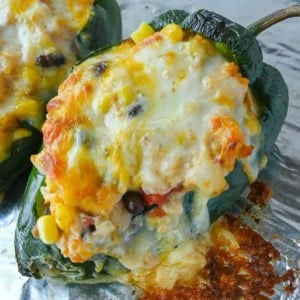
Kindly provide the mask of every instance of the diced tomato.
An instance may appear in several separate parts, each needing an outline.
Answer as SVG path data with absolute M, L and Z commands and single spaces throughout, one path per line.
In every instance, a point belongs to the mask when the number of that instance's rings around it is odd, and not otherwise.
M 182 190 L 182 186 L 180 185 L 170 190 L 168 193 L 164 194 L 147 194 L 142 191 L 143 196 L 144 198 L 150 206 L 151 205 L 156 204 L 156 205 L 161 206 L 165 204 L 168 200 L 170 195 L 173 193 L 174 193 L 178 192 Z
M 168 199 L 167 195 L 153 194 L 145 194 L 144 192 L 144 197 L 148 204 L 151 205 L 155 204 L 159 206 L 161 206 L 166 203 Z

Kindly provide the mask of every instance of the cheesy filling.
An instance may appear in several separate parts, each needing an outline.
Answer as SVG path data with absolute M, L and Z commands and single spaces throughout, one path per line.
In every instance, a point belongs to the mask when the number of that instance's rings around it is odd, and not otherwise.
M 75 62 L 76 58 L 75 47 L 76 34 L 84 25 L 87 21 L 92 8 L 93 0 L 72 1 L 68 0 L 61 1 L 51 0 L 46 1 L 38 0 L 9 0 L 1 1 L 0 8 L 0 133 L 0 163 L 9 157 L 12 143 L 16 140 L 30 135 L 30 131 L 24 132 L 22 121 L 26 121 L 36 128 L 40 128 L 42 123 L 44 114 L 42 102 L 48 100 L 55 95 L 58 85 L 64 80 L 68 70 Z M 43 67 L 37 63 L 39 57 L 49 55 L 59 55 L 64 58 L 64 63 L 57 66 Z M 22 135 L 17 131 L 23 129 Z
M 201 244 L 199 236 L 207 232 L 210 222 L 206 202 L 229 188 L 225 178 L 234 168 L 236 161 L 241 162 L 249 178 L 256 178 L 260 162 L 253 163 L 261 129 L 257 117 L 257 108 L 248 85 L 248 80 L 240 74 L 238 66 L 228 61 L 218 53 L 211 42 L 201 36 L 190 34 L 174 35 L 166 28 L 135 43 L 129 39 L 120 45 L 90 58 L 79 65 L 60 87 L 58 95 L 49 102 L 47 120 L 43 127 L 44 139 L 44 148 L 41 153 L 33 157 L 33 162 L 46 176 L 46 186 L 41 190 L 60 231 L 60 236 L 56 243 L 63 255 L 75 262 L 90 260 L 100 253 L 115 257 L 132 272 L 131 280 L 141 282 L 147 277 L 147 283 L 170 288 L 180 279 L 190 280 L 205 263 L 205 250 L 209 242 Z M 122 197 L 128 191 L 137 191 L 152 199 L 162 194 L 167 200 L 146 213 L 133 215 L 125 209 Z M 172 268 L 173 279 L 167 283 L 161 280 Z M 191 271 L 187 278 L 187 270 Z

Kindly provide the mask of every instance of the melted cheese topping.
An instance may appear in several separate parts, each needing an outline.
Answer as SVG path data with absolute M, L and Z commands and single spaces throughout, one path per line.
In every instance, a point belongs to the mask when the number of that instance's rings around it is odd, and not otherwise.
M 64 80 L 68 70 L 74 63 L 76 59 L 74 50 L 76 34 L 84 25 L 87 21 L 94 1 L 90 0 L 73 1 L 69 0 L 60 1 L 50 0 L 46 1 L 36 0 L 9 0 L 1 1 L 0 8 L 0 87 L 1 91 L 0 98 L 0 162 L 6 159 L 9 155 L 12 143 L 15 139 L 15 131 L 22 126 L 22 121 L 26 120 L 34 126 L 40 129 L 43 119 L 43 101 L 50 99 L 54 95 L 59 84 Z M 36 63 L 36 59 L 41 55 L 45 55 L 57 52 L 65 57 L 65 63 L 57 67 L 43 68 Z
M 248 80 L 241 76 L 238 67 L 220 55 L 209 41 L 197 35 L 185 35 L 184 39 L 172 41 L 163 30 L 136 44 L 129 40 L 110 50 L 83 61 L 60 87 L 58 96 L 49 102 L 47 120 L 43 127 L 44 139 L 44 148 L 40 154 L 33 157 L 33 161 L 46 175 L 46 187 L 41 191 L 62 232 L 57 245 L 63 254 L 74 262 L 86 261 L 100 252 L 114 257 L 131 270 L 133 275 L 130 280 L 138 281 L 150 272 L 149 284 L 163 285 L 162 277 L 172 269 L 175 273 L 173 280 L 167 284 L 168 289 L 181 278 L 192 278 L 204 263 L 203 247 L 190 239 L 206 232 L 209 226 L 209 216 L 206 203 L 209 199 L 220 194 L 228 188 L 225 177 L 232 171 L 237 160 L 243 164 L 249 176 L 256 177 L 258 168 L 253 162 L 258 143 L 252 141 L 259 140 L 260 129 L 256 114 L 256 106 L 248 86 Z M 168 200 L 153 211 L 133 217 L 125 209 L 121 198 L 129 190 L 141 191 L 146 194 L 165 195 Z M 193 190 L 193 206 L 186 209 L 185 194 Z M 71 217 L 62 223 L 64 211 L 70 212 Z M 86 224 L 92 224 L 94 229 L 88 232 Z M 188 264 L 191 276 L 186 277 Z

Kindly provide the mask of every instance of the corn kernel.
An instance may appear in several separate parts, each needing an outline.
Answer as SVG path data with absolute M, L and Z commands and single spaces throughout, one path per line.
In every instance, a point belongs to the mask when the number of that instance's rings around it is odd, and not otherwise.
M 30 130 L 23 128 L 18 128 L 20 129 L 16 129 L 13 134 L 13 141 L 14 141 L 24 138 L 31 136 L 32 132 Z
M 29 118 L 32 118 L 31 123 L 32 125 L 38 129 L 40 129 L 42 125 L 43 121 L 43 105 L 41 102 L 31 99 L 21 99 L 23 100 L 19 101 L 15 109 L 14 114 L 16 117 L 22 120 Z
M 50 215 L 46 215 L 41 217 L 37 220 L 37 227 L 39 234 L 40 239 L 46 244 L 53 244 L 57 242 L 59 238 L 59 234 L 57 225 L 56 224 L 54 216 Z
M 101 112 L 103 113 L 107 113 L 111 107 L 112 103 L 111 98 L 110 96 L 104 96 L 101 101 L 99 107 Z
M 249 128 L 251 133 L 254 134 L 255 134 L 259 133 L 260 129 L 260 125 L 259 122 L 255 116 L 255 115 L 252 114 L 252 117 L 251 115 L 251 113 L 249 118 L 245 120 L 245 126 L 246 124 L 247 128 Z
M 167 66 L 168 65 L 170 65 L 174 63 L 176 59 L 176 53 L 169 51 L 171 52 L 166 53 L 165 58 Z
M 180 26 L 174 23 L 173 23 L 165 26 L 161 31 L 164 35 L 165 35 L 173 42 L 178 42 L 182 40 L 183 38 L 184 33 Z
M 187 136 L 185 132 L 178 132 L 176 135 L 177 142 L 181 145 L 187 145 L 188 139 L 187 141 Z
M 14 1 L 16 2 L 10 1 L 8 2 L 10 7 L 10 10 L 15 14 L 20 14 L 25 11 L 29 9 L 27 8 L 31 6 L 37 1 L 35 0 L 24 0 L 22 1 Z
M 265 155 L 264 155 L 261 160 L 260 165 L 260 169 L 264 169 L 266 166 L 268 162 L 268 157 Z
M 40 80 L 40 78 L 37 67 L 35 66 L 28 65 L 23 68 L 23 77 L 24 79 L 32 84 L 37 84 Z
M 131 103 L 135 100 L 136 96 L 134 92 L 130 86 L 126 85 L 120 89 L 120 96 L 122 99 L 124 104 L 127 105 L 131 104 Z
M 59 228 L 66 232 L 70 232 L 70 228 L 75 219 L 76 215 L 76 209 L 72 207 L 64 205 L 65 204 L 59 203 L 55 206 L 55 209 L 54 214 L 57 225 Z
M 148 23 L 144 22 L 142 22 L 138 29 L 131 34 L 131 38 L 136 44 L 142 41 L 146 38 L 152 35 L 155 31 Z
M 31 100 L 24 99 L 26 100 L 19 101 L 19 102 L 16 107 L 15 112 L 15 113 L 19 118 L 30 117 L 36 117 L 40 115 L 42 115 L 42 105 L 39 101 L 33 100 L 29 99 Z

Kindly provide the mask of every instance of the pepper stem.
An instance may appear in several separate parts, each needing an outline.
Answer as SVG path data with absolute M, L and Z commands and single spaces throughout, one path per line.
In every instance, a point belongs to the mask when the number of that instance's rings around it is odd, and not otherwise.
M 248 31 L 250 31 L 252 35 L 256 37 L 259 34 L 266 29 L 275 24 L 281 21 L 289 18 L 294 17 L 300 16 L 300 5 L 293 5 L 293 6 L 283 9 L 274 12 L 258 20 L 251 24 L 247 27 Z

